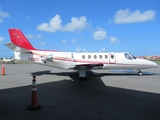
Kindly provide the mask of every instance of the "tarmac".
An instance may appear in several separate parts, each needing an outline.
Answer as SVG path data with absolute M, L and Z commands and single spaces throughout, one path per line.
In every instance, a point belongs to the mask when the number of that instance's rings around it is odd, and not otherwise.
M 83 81 L 79 80 L 78 73 L 74 71 L 70 70 L 64 70 L 40 65 L 36 64 L 5 64 L 5 76 L 0 76 L 0 120 L 30 120 L 34 119 L 39 120 L 92 120 L 160 120 L 160 67 L 158 64 L 157 68 L 141 70 L 145 73 L 143 76 L 138 76 L 137 72 L 131 71 L 113 71 L 99 70 L 88 73 L 88 79 Z M 31 92 L 32 76 L 34 75 L 36 76 L 38 91 L 38 105 L 42 106 L 41 110 L 33 111 L 29 111 L 25 109 L 31 104 Z

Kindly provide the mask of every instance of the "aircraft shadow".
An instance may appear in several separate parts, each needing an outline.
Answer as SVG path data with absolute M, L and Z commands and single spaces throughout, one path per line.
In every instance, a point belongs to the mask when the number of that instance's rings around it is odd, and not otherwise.
M 131 90 L 122 88 L 106 86 L 103 82 L 100 76 L 89 76 L 89 79 L 85 81 L 80 81 L 77 73 L 70 72 L 54 73 L 48 70 L 44 71 L 29 73 L 32 75 L 40 76 L 45 74 L 49 75 L 70 76 L 69 80 L 68 77 L 57 81 L 46 83 L 38 84 L 38 104 L 42 105 L 42 109 L 34 112 L 30 112 L 26 110 L 27 106 L 30 105 L 31 93 L 31 86 L 26 86 L 0 90 L 1 99 L 0 100 L 0 119 L 6 119 L 10 120 L 14 119 L 18 120 L 27 119 L 25 120 L 33 119 L 37 119 L 42 120 L 46 119 L 67 120 L 71 119 L 82 120 L 89 120 L 87 119 L 96 120 L 116 119 L 143 120 L 141 119 L 148 120 L 159 120 L 160 116 L 160 94 L 139 91 L 135 90 Z M 50 78 L 45 78 L 51 80 L 52 78 L 48 77 Z

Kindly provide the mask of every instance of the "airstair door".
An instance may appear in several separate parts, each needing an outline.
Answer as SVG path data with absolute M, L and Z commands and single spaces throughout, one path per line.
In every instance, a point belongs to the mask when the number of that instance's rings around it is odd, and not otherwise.
M 116 58 L 115 54 L 109 54 L 109 63 L 114 64 L 116 63 Z

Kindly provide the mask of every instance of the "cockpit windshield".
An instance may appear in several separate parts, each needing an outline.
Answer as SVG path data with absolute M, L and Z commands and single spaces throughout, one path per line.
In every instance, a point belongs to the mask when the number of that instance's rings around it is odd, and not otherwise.
M 130 53 L 129 53 L 132 57 L 133 59 L 137 59 L 137 57 L 136 57 Z
M 135 56 L 129 53 L 125 53 L 124 56 L 125 54 L 125 58 L 130 60 L 137 59 Z

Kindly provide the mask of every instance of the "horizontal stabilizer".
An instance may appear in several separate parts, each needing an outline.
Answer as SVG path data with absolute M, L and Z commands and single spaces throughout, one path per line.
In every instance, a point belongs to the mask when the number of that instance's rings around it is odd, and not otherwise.
M 28 50 L 15 45 L 16 44 L 14 44 L 10 42 L 5 44 L 3 44 L 15 52 L 32 52 Z

